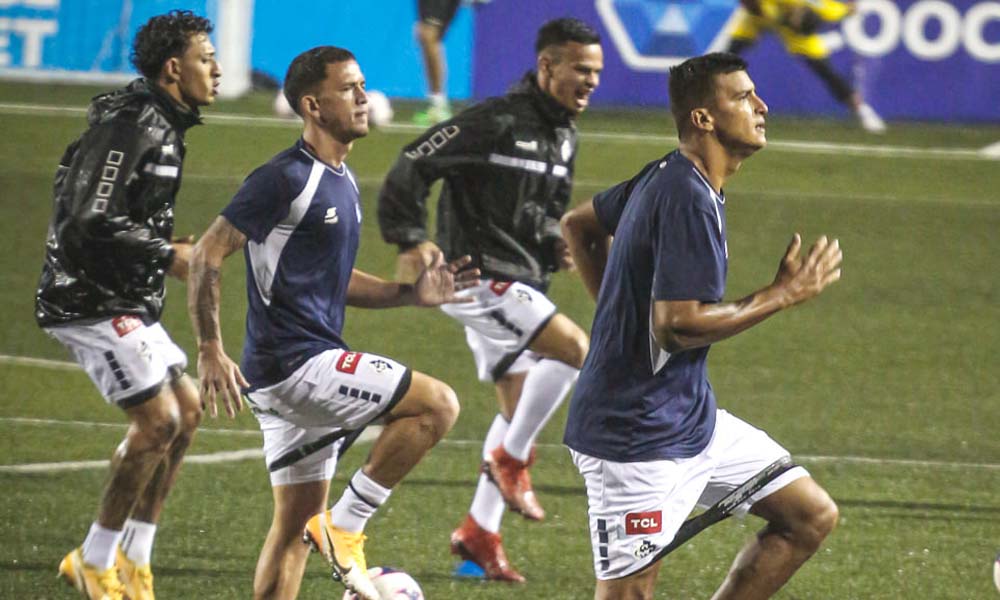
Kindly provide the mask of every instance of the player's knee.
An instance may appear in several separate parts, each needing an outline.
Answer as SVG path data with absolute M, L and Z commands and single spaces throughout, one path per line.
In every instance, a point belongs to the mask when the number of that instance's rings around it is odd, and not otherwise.
M 434 381 L 430 387 L 429 407 L 430 406 L 429 416 L 433 423 L 435 433 L 438 439 L 444 436 L 452 427 L 457 420 L 460 410 L 458 399 L 456 394 L 452 388 L 442 382 Z
M 147 419 L 134 423 L 134 427 L 130 429 L 128 448 L 137 451 L 148 451 L 156 453 L 165 453 L 180 433 L 181 427 L 181 419 L 178 410 L 161 411 Z
M 835 502 L 824 492 L 823 497 L 816 500 L 795 532 L 796 541 L 798 545 L 810 553 L 815 552 L 827 537 L 835 528 L 839 520 L 839 509 Z

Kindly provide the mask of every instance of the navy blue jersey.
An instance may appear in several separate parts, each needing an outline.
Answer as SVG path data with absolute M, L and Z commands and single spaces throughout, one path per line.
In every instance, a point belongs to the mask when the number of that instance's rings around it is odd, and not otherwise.
M 564 442 L 572 449 L 601 459 L 625 462 L 693 457 L 707 446 L 714 430 L 716 405 L 705 367 L 709 346 L 670 354 L 658 346 L 652 333 L 652 304 L 659 300 L 693 300 L 716 303 L 723 298 L 727 269 L 725 197 L 716 193 L 688 159 L 678 151 L 647 165 L 637 176 L 597 195 L 592 202 L 599 221 L 614 237 L 597 303 L 589 354 L 572 397 Z
M 251 385 L 251 390 L 272 385 L 286 378 L 311 357 L 328 349 L 348 348 L 342 337 L 347 291 L 359 244 L 361 215 L 358 186 L 345 163 L 336 169 L 311 154 L 300 139 L 294 146 L 277 155 L 247 178 L 222 215 L 248 238 L 245 251 L 248 304 L 245 340 L 241 368 Z

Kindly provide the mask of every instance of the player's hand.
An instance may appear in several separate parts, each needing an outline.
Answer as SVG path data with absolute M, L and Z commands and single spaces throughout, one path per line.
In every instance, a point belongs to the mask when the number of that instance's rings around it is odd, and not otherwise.
M 773 284 L 782 291 L 786 306 L 793 306 L 818 295 L 829 285 L 840 279 L 843 254 L 838 240 L 829 241 L 826 236 L 820 236 L 803 258 L 799 256 L 801 245 L 801 235 L 795 233 L 782 260 Z
M 218 416 L 217 397 L 221 396 L 226 413 L 231 419 L 243 408 L 242 389 L 250 386 L 238 367 L 225 353 L 219 341 L 203 343 L 199 351 L 198 360 L 198 372 L 200 380 L 200 391 L 203 404 L 207 406 L 210 415 L 214 418 Z
M 566 271 L 572 272 L 576 271 L 576 264 L 568 245 L 564 239 L 561 238 L 554 241 L 554 251 L 558 262 L 559 270 Z
M 188 277 L 188 271 L 194 243 L 194 236 L 187 236 L 183 238 L 174 238 L 171 242 L 174 252 L 173 260 L 167 272 L 171 276 L 186 282 Z
M 461 303 L 472 302 L 474 298 L 456 296 L 456 292 L 478 285 L 480 272 L 478 268 L 468 268 L 472 258 L 467 255 L 446 263 L 442 252 L 438 251 L 433 257 L 430 266 L 422 271 L 414 286 L 414 304 L 418 306 L 436 306 L 447 303 Z
M 403 283 L 415 283 L 423 271 L 432 264 L 435 254 L 441 252 L 440 248 L 432 241 L 424 241 L 413 247 L 399 253 L 397 258 L 396 281 Z

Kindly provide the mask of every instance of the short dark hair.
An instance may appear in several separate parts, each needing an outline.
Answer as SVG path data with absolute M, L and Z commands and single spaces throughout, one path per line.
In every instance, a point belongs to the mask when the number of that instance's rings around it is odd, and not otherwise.
M 188 10 L 173 10 L 168 13 L 152 17 L 138 30 L 134 38 L 130 58 L 131 62 L 143 76 L 153 79 L 159 76 L 164 64 L 168 59 L 182 56 L 187 49 L 192 35 L 200 33 L 210 34 L 214 28 L 211 21 Z
M 671 111 L 680 134 L 690 114 L 693 109 L 706 103 L 715 93 L 715 75 L 747 70 L 747 63 L 740 57 L 731 53 L 717 52 L 691 58 L 669 69 L 669 94 Z
M 599 44 L 601 40 L 599 33 L 589 25 L 584 22 L 574 18 L 558 18 L 547 22 L 538 30 L 535 47 L 536 54 L 541 53 L 544 49 L 554 45 L 560 45 L 570 42 L 576 42 L 582 44 Z
M 333 46 L 318 46 L 303 52 L 294 58 L 287 70 L 283 85 L 283 92 L 289 104 L 297 114 L 301 115 L 299 105 L 300 98 L 307 93 L 326 78 L 326 65 L 349 61 L 356 61 L 355 56 L 348 50 Z

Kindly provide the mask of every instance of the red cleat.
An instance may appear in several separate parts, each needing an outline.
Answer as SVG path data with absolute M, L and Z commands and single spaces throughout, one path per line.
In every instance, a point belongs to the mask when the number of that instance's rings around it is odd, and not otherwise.
M 525 582 L 525 578 L 511 567 L 505 553 L 500 534 L 492 533 L 479 526 L 471 515 L 467 515 L 461 526 L 452 532 L 450 544 L 452 554 L 457 555 L 466 560 L 473 561 L 485 571 L 486 578 L 491 580 L 521 583 Z
M 534 462 L 534 448 L 527 461 L 521 461 L 508 454 L 502 445 L 491 452 L 483 462 L 482 470 L 497 487 L 510 509 L 521 514 L 528 519 L 541 522 L 545 515 L 544 509 L 540 506 L 533 491 L 528 467 Z

